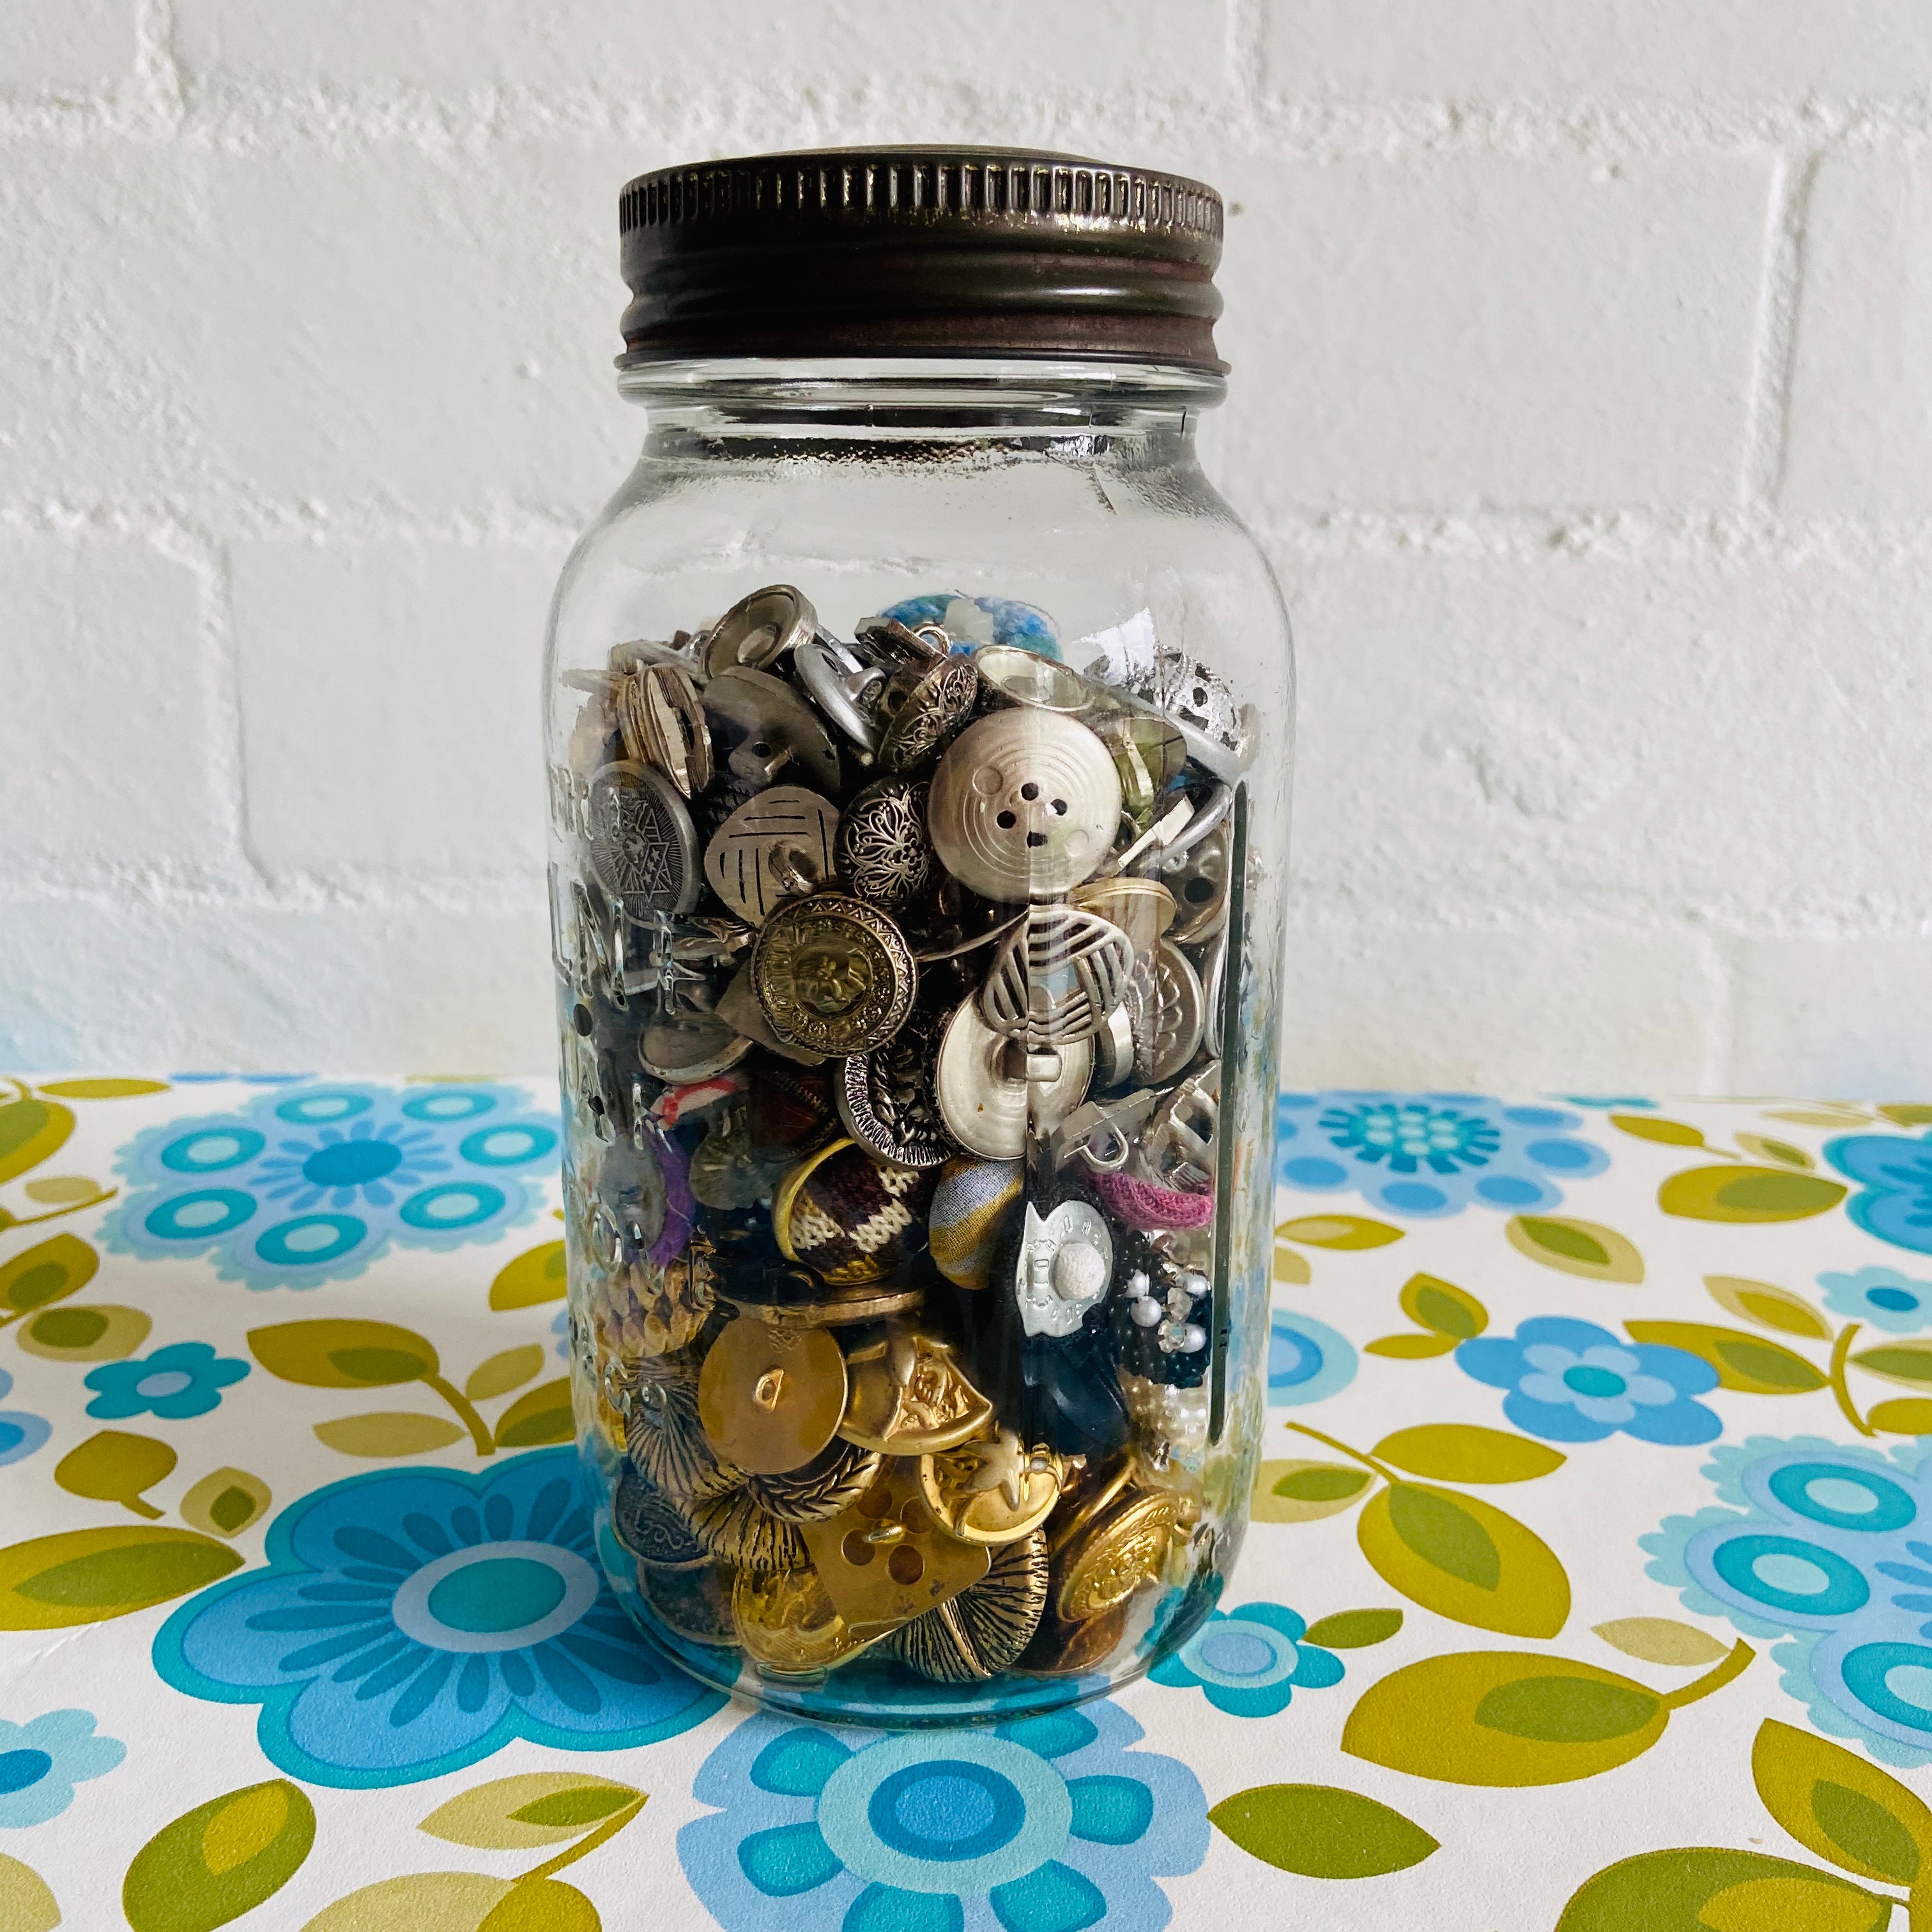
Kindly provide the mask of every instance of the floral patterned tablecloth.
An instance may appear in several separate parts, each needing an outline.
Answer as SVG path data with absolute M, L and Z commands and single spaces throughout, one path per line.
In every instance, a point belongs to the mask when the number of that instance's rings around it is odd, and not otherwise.
M 1862 1932 L 1932 1918 L 1932 1184 L 1931 1106 L 1331 1092 L 1282 1096 L 1268 1432 L 1249 1542 L 1221 1609 L 1150 1681 L 1071 1712 L 969 1732 L 885 1736 L 760 1717 L 686 1681 L 634 1637 L 602 1581 L 568 1444 L 555 1120 L 547 1083 L 172 1076 L 7 1081 L 0 1102 L 0 1932 L 67 1926 L 191 1932 L 222 1924 L 424 1932 L 718 1924 L 735 1932 L 1076 1932 L 1076 1928 L 1470 1928 L 1470 1932 Z

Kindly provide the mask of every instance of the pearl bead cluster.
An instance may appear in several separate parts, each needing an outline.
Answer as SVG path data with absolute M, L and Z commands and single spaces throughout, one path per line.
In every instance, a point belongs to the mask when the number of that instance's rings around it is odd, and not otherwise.
M 1197 1270 L 1179 1270 L 1163 1264 L 1161 1273 L 1168 1279 L 1164 1300 L 1156 1298 L 1150 1278 L 1144 1270 L 1136 1270 L 1128 1276 L 1129 1312 L 1137 1327 L 1157 1329 L 1156 1342 L 1163 1354 L 1195 1354 L 1204 1348 L 1208 1340 L 1204 1326 L 1190 1319 L 1195 1303 L 1208 1293 L 1210 1285 L 1206 1274 Z

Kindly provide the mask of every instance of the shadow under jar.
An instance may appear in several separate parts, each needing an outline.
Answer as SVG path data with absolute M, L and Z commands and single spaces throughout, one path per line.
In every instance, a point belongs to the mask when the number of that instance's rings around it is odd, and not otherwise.
M 1195 422 L 1225 391 L 1212 335 L 1222 209 L 1211 190 L 1170 176 L 1030 152 L 892 148 L 757 158 L 643 176 L 620 202 L 628 308 L 620 387 L 648 412 L 639 462 L 567 562 L 554 601 L 545 668 L 574 1398 L 583 1473 L 610 1582 L 641 1626 L 695 1676 L 786 1712 L 892 1726 L 1010 1719 L 1114 1689 L 1185 1641 L 1216 1603 L 1240 1546 L 1263 1422 L 1273 1110 L 1288 816 L 1292 682 L 1285 612 L 1259 549 L 1197 466 Z

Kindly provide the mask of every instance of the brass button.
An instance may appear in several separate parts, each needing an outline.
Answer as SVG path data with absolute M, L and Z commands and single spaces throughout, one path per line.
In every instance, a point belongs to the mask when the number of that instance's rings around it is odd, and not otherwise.
M 751 968 L 754 991 L 773 1029 L 782 1038 L 814 1052 L 841 1057 L 867 1052 L 892 1037 L 908 1017 L 916 988 L 916 966 L 903 935 L 889 916 L 860 900 L 834 892 L 821 892 L 782 904 L 767 918 L 753 952 Z
M 740 1647 L 762 1673 L 772 1676 L 816 1676 L 842 1664 L 878 1638 L 856 1636 L 836 1610 L 817 1570 L 808 1566 L 801 1569 L 763 1573 L 740 1570 L 732 1589 L 731 1612 Z
M 830 1520 L 806 1525 L 802 1532 L 814 1568 L 840 1616 L 856 1635 L 880 1636 L 938 1607 L 986 1576 L 992 1556 L 988 1547 L 952 1538 L 935 1523 L 920 1484 L 916 1461 L 902 1460 L 889 1462 L 878 1484 L 850 1509 Z
M 753 796 L 730 814 L 709 842 L 704 854 L 704 872 L 714 891 L 734 913 L 754 926 L 762 926 L 772 910 L 784 900 L 814 890 L 831 879 L 840 814 L 829 800 L 799 785 L 776 785 Z
M 1028 1447 L 1013 1430 L 1001 1426 L 989 1433 L 921 1460 L 922 1484 L 936 1519 L 952 1534 L 966 1540 L 998 1545 L 1012 1541 L 1041 1527 L 1058 1502 L 1066 1466 L 1061 1458 L 1045 1446 Z
M 937 1099 L 947 1130 L 964 1148 L 988 1160 L 1018 1160 L 1028 1151 L 1029 1125 L 1035 1133 L 1048 1135 L 1084 1099 L 1093 1067 L 1091 1040 L 1075 1040 L 1054 1051 L 1058 1067 L 1042 1058 L 1036 1080 L 1028 1080 L 1024 1059 L 1016 1072 L 1010 1064 L 1009 1042 L 986 1024 L 975 998 L 968 996 L 955 1011 L 941 1039 L 935 1078 Z
M 987 1681 L 1006 1668 L 1024 1652 L 1040 1624 L 1049 1593 L 1050 1572 L 1043 1535 L 1036 1532 L 998 1549 L 985 1577 L 938 1610 L 926 1612 L 892 1634 L 883 1647 L 918 1674 L 935 1682 L 958 1684 Z
M 590 780 L 586 808 L 588 858 L 598 883 L 630 918 L 640 921 L 658 915 L 680 917 L 695 908 L 701 889 L 695 831 L 683 800 L 669 778 L 650 766 L 620 760 L 601 768 Z
M 798 1469 L 824 1450 L 838 1430 L 847 1403 L 848 1381 L 844 1356 L 824 1329 L 778 1328 L 742 1316 L 731 1323 L 706 1354 L 698 1379 L 698 1408 L 706 1438 L 718 1456 L 753 1473 L 779 1473 Z
M 1133 1492 L 1090 1524 L 1076 1545 L 1066 1550 L 1054 1604 L 1056 1612 L 1064 1621 L 1078 1622 L 1115 1607 L 1161 1574 L 1180 1519 L 1181 1500 L 1171 1491 L 1148 1490 Z
M 850 1393 L 838 1433 L 848 1441 L 896 1456 L 926 1456 L 954 1446 L 980 1432 L 992 1418 L 992 1405 L 968 1379 L 946 1343 L 917 1330 L 902 1330 L 855 1352 L 849 1358 Z
M 1092 874 L 1112 849 L 1121 815 L 1119 779 L 1105 745 L 1085 726 L 1058 712 L 1016 707 L 984 716 L 962 734 L 942 757 L 931 784 L 928 824 L 934 848 L 946 868 L 971 890 L 994 900 L 1010 902 L 1058 896 Z

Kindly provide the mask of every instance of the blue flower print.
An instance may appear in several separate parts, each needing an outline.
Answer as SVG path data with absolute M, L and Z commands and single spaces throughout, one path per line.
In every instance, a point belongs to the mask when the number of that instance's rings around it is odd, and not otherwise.
M 1914 1334 L 1932 1324 L 1932 1282 L 1916 1280 L 1889 1268 L 1868 1265 L 1852 1273 L 1824 1273 L 1816 1276 L 1827 1308 L 1894 1334 Z
M 119 1766 L 125 1755 L 125 1745 L 118 1740 L 96 1734 L 94 1715 L 82 1709 L 64 1708 L 46 1713 L 23 1725 L 0 1719 L 0 1827 L 20 1828 L 44 1823 L 64 1812 L 74 1801 L 75 1784 L 101 1777 Z
M 0 1410 L 0 1467 L 26 1459 L 46 1443 L 52 1432 L 50 1421 L 38 1414 L 18 1410 Z M 4 1398 L 13 1388 L 13 1376 L 0 1370 L 0 1398 Z
M 1370 1204 L 1390 1213 L 1419 1219 L 1451 1216 L 1472 1203 L 1510 1214 L 1553 1208 L 1563 1198 L 1558 1182 L 1594 1176 L 1609 1166 L 1608 1154 L 1572 1132 L 1582 1124 L 1579 1115 L 1547 1106 L 1517 1106 L 1477 1095 L 1335 1090 L 1315 1094 L 1282 1093 L 1276 1108 L 1276 1178 L 1283 1185 L 1316 1193 L 1358 1190 Z
M 559 1142 L 555 1120 L 534 1114 L 518 1090 L 485 1084 L 424 1084 L 400 1088 L 360 1083 L 334 1083 L 268 1090 L 236 1112 L 174 1121 L 146 1130 L 117 1156 L 117 1169 L 135 1186 L 103 1227 L 109 1249 L 148 1258 L 216 1251 L 220 1276 L 256 1288 L 311 1286 L 358 1275 L 392 1245 L 442 1250 L 495 1238 L 538 1213 Z
M 1888 1135 L 1860 1135 L 1840 1138 L 1827 1143 L 1822 1151 L 1833 1166 L 1862 1187 L 1847 1202 L 1846 1212 L 1854 1223 L 1883 1241 L 1918 1252 L 1932 1252 L 1932 1139 Z
M 1772 1652 L 1786 1692 L 1806 1706 L 1814 1726 L 1832 1736 L 1859 1741 L 1880 1761 L 1910 1768 L 1932 1764 L 1932 1448 L 1917 1443 L 1885 1454 L 1805 1438 L 1752 1438 L 1740 1447 L 1718 1447 L 1705 1470 L 1725 1507 L 1666 1519 L 1659 1532 L 1640 1538 L 1651 1576 L 1678 1588 L 1685 1606 L 1701 1615 L 1724 1616 L 1748 1636 L 1790 1637 Z
M 1199 1686 L 1215 1708 L 1242 1718 L 1271 1717 L 1288 1707 L 1295 1690 L 1327 1688 L 1340 1682 L 1344 1674 L 1342 1662 L 1330 1651 L 1301 1642 L 1307 1628 L 1304 1619 L 1292 1610 L 1270 1603 L 1254 1603 L 1226 1612 L 1216 1610 L 1178 1652 L 1156 1664 L 1149 1674 L 1154 1682 L 1178 1689 Z
M 1054 659 L 1061 656 L 1053 618 L 1036 607 L 999 596 L 968 597 L 955 591 L 920 593 L 896 603 L 880 614 L 910 628 L 935 622 L 944 627 L 953 638 L 956 652 L 984 643 L 1018 646 Z
M 1560 1096 L 1574 1106 L 1597 1110 L 1655 1110 L 1658 1103 L 1652 1098 L 1635 1096 L 1588 1096 L 1571 1094 Z
M 155 1636 L 153 1655 L 157 1672 L 174 1688 L 210 1701 L 260 1705 L 257 1734 L 263 1752 L 292 1778 L 336 1787 L 371 1788 L 410 1783 L 469 1766 L 518 1737 L 562 1749 L 616 1750 L 656 1742 L 695 1725 L 724 1700 L 674 1669 L 637 1635 L 604 1580 L 577 1488 L 574 1450 L 566 1447 L 522 1454 L 481 1475 L 430 1469 L 392 1469 L 345 1479 L 304 1497 L 277 1517 L 266 1538 L 267 1565 L 215 1584 L 178 1609 Z
M 166 1420 L 180 1420 L 206 1414 L 218 1406 L 222 1391 L 250 1373 L 250 1364 L 241 1360 L 218 1357 L 212 1345 L 188 1342 L 164 1347 L 145 1359 L 105 1364 L 88 1374 L 85 1385 L 100 1393 L 86 1406 L 88 1415 L 104 1419 L 123 1419 L 148 1412 Z
M 1525 1432 L 1546 1440 L 1568 1442 L 1598 1442 L 1618 1431 L 1650 1442 L 1673 1446 L 1711 1441 L 1722 1432 L 1718 1414 L 1690 1398 L 1716 1388 L 1718 1377 L 1712 1366 L 1687 1351 L 1660 1345 L 1628 1342 L 1594 1324 L 1565 1317 L 1538 1317 L 1521 1322 L 1514 1338 L 1480 1337 L 1461 1343 L 1454 1352 L 1456 1364 L 1476 1380 L 1510 1391 L 1502 1404 L 1505 1418 Z
M 1204 1794 L 1192 1772 L 1174 1758 L 1129 1748 L 1142 1737 L 1140 1726 L 1115 1705 L 1103 1701 L 996 1727 L 880 1736 L 754 1716 L 733 1730 L 699 1770 L 693 1795 L 716 1810 L 679 1831 L 678 1854 L 688 1880 L 724 1932 L 1077 1932 L 1104 1922 L 1108 1932 L 1153 1932 L 1169 1923 L 1171 1907 L 1156 1878 L 1194 1871 L 1204 1861 L 1210 1836 Z
M 1346 1387 L 1354 1378 L 1358 1361 L 1353 1346 L 1336 1330 L 1299 1312 L 1277 1309 L 1271 1312 L 1268 1369 L 1268 1400 L 1270 1406 L 1302 1406 L 1318 1402 Z

